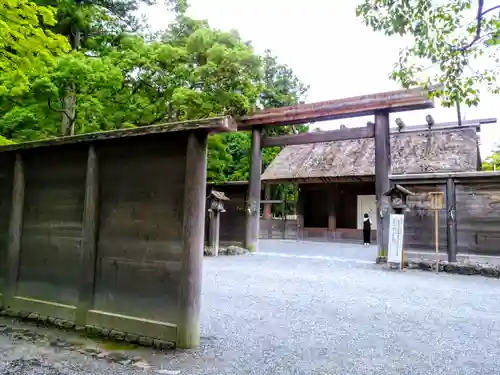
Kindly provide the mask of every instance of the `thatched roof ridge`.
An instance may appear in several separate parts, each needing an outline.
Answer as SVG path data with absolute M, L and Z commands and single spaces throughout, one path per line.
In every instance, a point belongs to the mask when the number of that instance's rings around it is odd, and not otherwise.
M 331 178 L 373 176 L 375 172 L 375 162 L 374 139 L 359 139 L 302 145 L 286 146 L 264 172 L 262 176 L 262 181 L 293 180 L 323 180 Z M 447 172 L 474 171 L 478 169 L 478 137 L 475 129 L 469 128 L 455 130 L 427 131 L 412 133 L 391 134 L 391 174 Z

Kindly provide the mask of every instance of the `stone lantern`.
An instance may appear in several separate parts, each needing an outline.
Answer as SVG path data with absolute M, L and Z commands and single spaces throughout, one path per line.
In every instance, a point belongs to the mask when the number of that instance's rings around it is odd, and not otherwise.
M 403 214 L 404 212 L 409 210 L 407 202 L 407 197 L 415 195 L 414 193 L 400 185 L 397 184 L 383 195 L 390 197 L 391 208 L 395 214 Z
M 219 246 L 220 219 L 220 213 L 226 211 L 224 207 L 224 201 L 228 201 L 230 199 L 223 192 L 212 190 L 207 198 L 209 201 L 209 209 L 208 209 L 210 221 L 210 245 L 212 249 L 212 253 L 214 256 L 218 256 Z

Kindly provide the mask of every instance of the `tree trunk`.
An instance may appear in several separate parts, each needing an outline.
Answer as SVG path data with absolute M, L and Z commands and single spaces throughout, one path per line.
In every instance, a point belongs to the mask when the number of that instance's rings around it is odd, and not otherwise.
M 74 130 L 76 112 L 75 109 L 76 100 L 75 91 L 73 87 L 67 87 L 65 90 L 65 95 L 63 103 L 64 103 L 64 107 L 62 112 L 61 125 L 61 136 L 69 136 L 74 135 Z
M 76 88 L 72 86 L 68 86 L 65 90 L 65 96 L 63 102 L 64 105 L 62 113 L 61 124 L 61 136 L 70 136 L 75 134 L 76 108 Z M 78 51 L 81 46 L 81 31 L 77 25 L 72 25 L 71 29 L 70 42 L 73 51 Z

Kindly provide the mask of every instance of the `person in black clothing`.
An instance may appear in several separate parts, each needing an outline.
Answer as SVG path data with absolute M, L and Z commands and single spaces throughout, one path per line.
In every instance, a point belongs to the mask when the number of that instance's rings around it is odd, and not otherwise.
M 363 237 L 364 245 L 370 245 L 371 241 L 371 221 L 367 213 L 364 214 L 363 227 Z

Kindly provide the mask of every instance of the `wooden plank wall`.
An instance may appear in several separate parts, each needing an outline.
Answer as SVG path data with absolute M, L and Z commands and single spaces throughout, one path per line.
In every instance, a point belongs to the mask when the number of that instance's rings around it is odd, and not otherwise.
M 458 253 L 466 254 L 487 255 L 491 255 L 500 256 L 500 180 L 490 179 L 492 181 L 478 182 L 469 182 L 457 183 L 456 188 L 456 196 L 457 204 L 456 208 L 457 230 L 457 243 Z
M 260 239 L 297 239 L 297 220 L 284 220 L 280 218 L 273 218 L 270 220 L 260 218 Z
M 446 184 L 418 184 L 410 185 L 404 184 L 405 187 L 417 195 L 408 198 L 408 203 L 412 211 L 405 213 L 405 222 L 404 245 L 405 249 L 412 250 L 410 249 L 429 251 L 435 251 L 435 218 L 428 193 L 433 192 L 443 192 L 443 207 L 446 207 Z M 440 251 L 447 252 L 446 209 L 444 208 L 438 212 L 439 232 L 438 243 Z
M 455 216 L 457 227 L 457 251 L 459 255 L 481 255 L 500 256 L 500 180 L 494 176 L 483 176 L 480 180 L 473 178 L 453 178 L 455 182 L 456 206 Z M 444 191 L 444 199 L 443 203 L 446 208 L 446 187 L 444 183 L 437 184 L 430 180 L 429 182 L 421 181 L 417 184 L 406 183 L 402 181 L 397 182 L 416 193 L 416 197 L 410 197 L 408 201 L 412 209 L 405 214 L 405 248 L 434 251 L 434 218 L 427 193 L 433 191 Z M 444 252 L 448 250 L 447 245 L 447 212 L 445 208 L 439 211 L 439 249 Z
M 10 215 L 12 204 L 12 191 L 13 177 L 14 155 L 10 154 L 0 159 L 0 295 L 3 295 L 5 288 L 5 282 L 7 278 L 8 262 L 8 255 L 7 251 Z M 3 298 L 0 297 L 0 308 L 3 304 Z
M 44 148 L 23 152 L 25 183 L 25 195 L 17 291 L 17 295 L 37 300 L 44 300 L 66 305 L 76 306 L 78 299 L 79 274 L 77 270 L 81 259 L 82 223 L 82 216 L 85 193 L 85 184 L 87 157 L 87 148 L 84 144 L 54 148 Z
M 175 321 L 177 314 L 178 289 L 177 288 L 181 266 L 183 199 L 186 160 L 184 154 L 186 142 L 185 133 L 174 133 L 163 142 L 155 141 L 119 140 L 115 142 L 109 142 L 98 150 L 100 162 L 100 201 L 98 243 L 98 253 L 96 271 L 94 309 L 165 322 Z
M 6 246 L 10 219 L 12 232 L 12 193 L 15 152 L 0 152 L 0 292 L 4 292 L 4 307 L 17 311 L 31 312 L 77 322 L 175 341 L 179 318 L 179 291 L 181 283 L 181 268 L 184 251 L 183 227 L 188 131 L 160 135 L 110 140 L 92 145 L 86 144 L 38 148 L 19 152 L 17 165 L 21 165 L 18 181 L 23 181 L 22 173 L 24 169 L 24 209 L 22 215 L 19 253 L 17 244 Z M 87 173 L 91 165 L 97 166 L 97 171 L 89 182 Z M 95 204 L 89 201 L 89 192 L 100 198 Z M 93 229 L 87 225 L 96 226 L 97 233 L 92 237 Z

